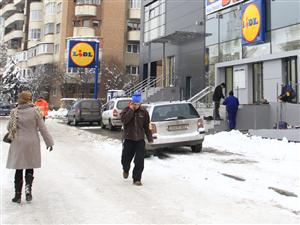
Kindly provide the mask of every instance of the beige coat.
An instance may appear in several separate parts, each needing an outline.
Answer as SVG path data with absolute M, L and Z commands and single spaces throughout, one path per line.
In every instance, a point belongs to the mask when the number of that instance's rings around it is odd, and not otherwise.
M 7 168 L 12 169 L 24 169 L 41 168 L 41 161 L 40 140 L 38 132 L 39 130 L 45 142 L 47 147 L 53 146 L 54 144 L 53 140 L 47 129 L 43 120 L 38 114 L 33 104 L 27 104 L 25 105 L 19 105 L 17 109 L 17 130 L 16 135 L 12 142 L 10 146 L 7 162 Z M 10 118 L 10 124 L 12 121 Z

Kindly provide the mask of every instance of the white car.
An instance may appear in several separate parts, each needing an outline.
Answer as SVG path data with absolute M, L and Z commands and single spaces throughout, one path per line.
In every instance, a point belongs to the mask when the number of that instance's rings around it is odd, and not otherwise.
M 198 113 L 192 104 L 188 102 L 157 102 L 159 103 L 143 104 L 149 113 L 150 119 L 150 128 L 152 132 L 154 141 L 150 144 L 146 139 L 146 149 L 149 150 L 164 148 L 186 146 L 190 146 L 193 152 L 200 152 L 202 149 L 202 143 L 204 139 L 205 135 L 205 130 L 203 122 Z
M 120 116 L 121 111 L 128 106 L 128 104 L 131 99 L 132 98 L 114 98 L 102 106 L 102 125 L 101 123 L 102 128 L 107 128 L 111 130 L 115 129 L 116 128 L 121 128 L 122 126 L 122 124 Z

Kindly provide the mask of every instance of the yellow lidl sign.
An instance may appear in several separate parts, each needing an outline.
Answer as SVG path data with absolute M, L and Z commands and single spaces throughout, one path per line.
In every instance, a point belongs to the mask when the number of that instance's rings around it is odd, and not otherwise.
M 68 59 L 68 67 L 71 68 L 95 68 L 97 65 L 99 60 L 98 59 L 99 43 L 95 41 L 75 40 L 69 40 L 68 45 L 68 52 L 69 56 Z
M 261 0 L 257 0 L 251 2 L 243 7 L 242 12 L 242 39 L 243 45 L 247 45 L 262 42 L 264 41 L 264 18 L 262 8 L 263 10 L 263 3 Z

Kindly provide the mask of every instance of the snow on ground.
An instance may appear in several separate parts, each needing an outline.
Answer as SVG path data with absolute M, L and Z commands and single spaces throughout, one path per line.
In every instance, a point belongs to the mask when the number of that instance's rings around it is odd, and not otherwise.
M 43 150 L 43 159 L 42 168 L 36 171 L 36 178 L 34 182 L 34 201 L 30 204 L 22 203 L 21 207 L 11 203 L 13 171 L 4 169 L 5 165 L 1 163 L 1 183 L 2 187 L 1 200 L 1 211 L 3 224 L 52 224 L 149 223 L 155 224 L 172 223 L 300 223 L 300 209 L 299 198 L 283 196 L 267 188 L 273 187 L 291 191 L 300 196 L 299 177 L 300 162 L 299 155 L 300 148 L 299 144 L 263 139 L 256 137 L 249 137 L 236 131 L 220 133 L 206 136 L 202 153 L 193 153 L 187 148 L 165 151 L 166 158 L 162 159 L 153 156 L 145 160 L 145 170 L 143 174 L 144 187 L 136 187 L 132 185 L 130 179 L 126 180 L 122 179 L 121 174 L 120 157 L 122 146 L 120 141 L 106 136 L 94 134 L 84 127 L 67 126 L 50 119 L 46 123 L 54 137 L 55 141 L 54 151 L 50 153 Z M 242 177 L 246 181 L 238 181 L 222 175 L 222 173 Z M 8 145 L 4 144 L 2 153 L 2 163 L 6 158 Z M 1 123 L 1 132 L 6 125 Z
M 56 110 L 49 111 L 48 116 L 48 118 L 63 118 L 67 116 L 68 110 L 64 108 L 59 108 L 56 112 Z

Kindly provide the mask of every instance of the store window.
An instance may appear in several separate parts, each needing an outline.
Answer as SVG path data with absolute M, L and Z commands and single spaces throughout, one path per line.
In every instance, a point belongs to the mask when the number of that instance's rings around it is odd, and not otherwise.
M 297 69 L 297 57 L 291 57 L 283 59 L 283 66 L 284 70 L 283 79 L 283 84 L 291 84 L 294 90 L 295 90 L 297 94 L 299 90 L 298 84 Z M 297 102 L 297 98 L 292 101 Z
M 253 75 L 253 103 L 260 103 L 263 98 L 263 64 L 261 63 L 255 63 L 252 65 Z
M 225 91 L 225 95 L 228 96 L 230 91 L 233 91 L 233 67 L 226 67 L 225 70 L 225 85 L 226 83 Z
M 239 40 L 228 41 L 230 42 L 225 42 L 220 44 L 220 49 L 219 62 L 231 61 L 240 59 L 241 47 L 241 39 L 237 39 Z
M 242 24 L 240 16 L 240 11 L 238 10 L 234 10 L 225 14 L 220 14 L 222 15 L 218 16 L 219 21 L 218 26 L 220 38 L 220 42 L 232 41 L 230 40 L 232 40 L 241 38 L 242 34 L 241 35 L 242 28 Z
M 300 24 L 292 26 L 272 31 L 272 51 L 273 53 L 277 52 L 290 51 L 298 49 L 300 49 Z

